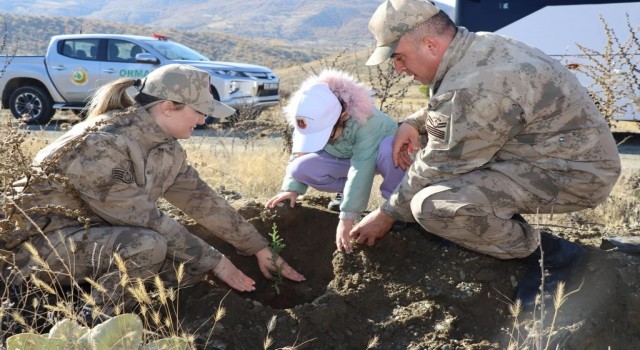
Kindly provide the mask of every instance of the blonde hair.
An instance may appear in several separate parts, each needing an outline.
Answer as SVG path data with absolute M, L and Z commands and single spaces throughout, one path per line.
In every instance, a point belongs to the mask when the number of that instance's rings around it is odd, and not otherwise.
M 99 88 L 92 96 L 87 106 L 87 118 L 91 118 L 113 110 L 123 110 L 134 105 L 135 103 L 134 99 L 127 93 L 127 89 L 135 85 L 134 84 L 135 80 L 130 78 L 121 78 Z

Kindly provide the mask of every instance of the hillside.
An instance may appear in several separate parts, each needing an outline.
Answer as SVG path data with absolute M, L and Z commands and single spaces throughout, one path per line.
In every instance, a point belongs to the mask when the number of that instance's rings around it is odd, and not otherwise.
M 147 35 L 157 32 L 167 35 L 176 41 L 184 44 L 193 48 L 214 60 L 231 61 L 239 61 L 264 65 L 272 68 L 285 67 L 316 60 L 327 55 L 329 50 L 304 49 L 274 40 L 268 40 L 249 39 L 208 30 L 189 31 L 113 22 L 100 21 L 91 19 L 64 17 L 31 16 L 0 13 L 0 34 L 7 32 L 8 52 L 14 52 L 19 55 L 44 55 L 51 36 L 59 34 L 88 33 L 128 34 Z
M 18 15 L 30 15 L 36 13 L 45 13 L 51 16 L 68 16 L 150 26 L 161 28 L 192 31 L 211 30 L 221 33 L 266 41 L 277 40 L 300 47 L 312 49 L 320 48 L 338 50 L 355 43 L 362 47 L 370 47 L 371 37 L 366 27 L 371 15 L 382 0 L 353 0 L 349 1 L 333 0 L 316 1 L 294 0 L 256 0 L 234 1 L 206 0 L 139 0 L 135 1 L 123 0 L 77 0 L 61 1 L 39 0 L 2 0 L 0 4 L 0 11 Z M 452 7 L 437 2 L 438 6 L 451 15 L 453 11 Z

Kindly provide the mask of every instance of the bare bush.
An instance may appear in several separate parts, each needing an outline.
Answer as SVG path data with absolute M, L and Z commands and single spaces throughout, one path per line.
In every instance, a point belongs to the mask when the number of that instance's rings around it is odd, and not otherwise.
M 627 13 L 627 26 L 629 37 L 622 42 L 619 35 L 613 30 L 602 16 L 600 18 L 607 40 L 603 51 L 576 44 L 582 53 L 581 57 L 585 62 L 581 64 L 572 63 L 567 65 L 570 69 L 575 69 L 578 74 L 586 77 L 589 82 L 587 89 L 601 112 L 610 125 L 616 117 L 627 115 L 637 119 L 640 114 L 640 49 L 639 28 L 634 28 L 630 21 L 629 15 Z

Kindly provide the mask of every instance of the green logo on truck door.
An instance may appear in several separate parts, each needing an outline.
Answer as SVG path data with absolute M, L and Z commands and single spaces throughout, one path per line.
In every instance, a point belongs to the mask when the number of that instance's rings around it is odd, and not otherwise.
M 141 78 L 145 77 L 149 72 L 149 70 L 126 69 L 121 69 L 119 72 L 120 77 Z
M 72 71 L 70 77 L 72 83 L 80 86 L 86 84 L 88 80 L 88 72 L 83 68 L 80 67 L 73 70 Z

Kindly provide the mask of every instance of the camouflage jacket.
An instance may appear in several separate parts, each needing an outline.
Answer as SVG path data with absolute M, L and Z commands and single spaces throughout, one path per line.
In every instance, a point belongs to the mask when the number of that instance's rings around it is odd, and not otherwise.
M 202 239 L 192 234 L 182 225 L 159 209 L 157 202 L 161 196 L 223 240 L 231 244 L 242 253 L 251 255 L 268 245 L 268 241 L 233 208 L 210 188 L 187 161 L 186 152 L 178 142 L 166 134 L 144 109 L 113 112 L 80 123 L 60 138 L 37 154 L 32 166 L 34 172 L 41 174 L 30 179 L 23 179 L 15 183 L 16 203 L 23 208 L 41 208 L 30 215 L 44 233 L 71 226 L 81 226 L 77 219 L 78 214 L 89 219 L 89 225 L 135 226 L 154 230 L 167 238 L 169 246 L 167 256 L 203 271 L 213 268 L 219 261 L 221 254 Z M 75 217 L 67 215 L 75 210 Z
M 539 50 L 508 38 L 489 33 L 471 33 L 461 26 L 442 60 L 430 87 L 431 97 L 427 106 L 404 120 L 429 138 L 419 151 L 405 178 L 381 209 L 386 213 L 404 221 L 414 221 L 410 209 L 410 201 L 417 192 L 430 185 L 479 169 L 491 169 L 512 179 L 526 189 L 548 203 L 560 198 L 586 208 L 595 206 L 607 197 L 620 174 L 620 161 L 616 145 L 607 123 L 573 73 Z

